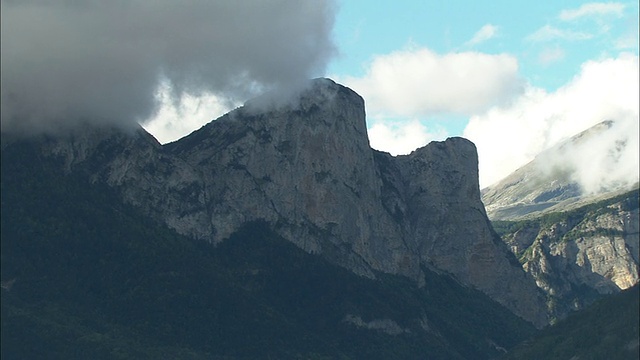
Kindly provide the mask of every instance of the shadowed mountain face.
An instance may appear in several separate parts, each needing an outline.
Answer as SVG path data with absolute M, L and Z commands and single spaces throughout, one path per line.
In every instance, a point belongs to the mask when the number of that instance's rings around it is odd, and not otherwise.
M 82 171 L 63 172 L 63 158 L 44 157 L 37 147 L 23 141 L 2 148 L 1 259 L 1 358 L 9 359 L 385 359 L 492 359 L 532 334 L 535 328 L 480 292 L 463 286 L 451 277 L 425 269 L 425 282 L 420 286 L 406 277 L 375 272 L 375 281 L 330 263 L 323 257 L 307 253 L 276 234 L 268 223 L 257 221 L 244 224 L 218 246 L 183 236 L 142 214 L 138 208 L 122 203 L 117 188 L 98 181 L 90 183 Z
M 366 132 L 364 101 L 354 92 L 327 79 L 316 79 L 292 102 L 271 103 L 267 97 L 253 100 L 177 142 L 162 146 L 142 130 L 132 133 L 103 129 L 87 129 L 65 138 L 48 138 L 36 143 L 44 157 L 59 159 L 65 173 L 82 174 L 95 183 L 108 185 L 124 201 L 184 236 L 220 244 L 249 222 L 264 221 L 278 235 L 302 249 L 368 278 L 378 278 L 378 273 L 403 275 L 421 286 L 429 281 L 427 270 L 448 273 L 463 284 L 477 288 L 521 317 L 540 327 L 548 322 L 543 300 L 532 278 L 523 271 L 517 260 L 492 229 L 480 199 L 476 151 L 473 144 L 459 137 L 432 143 L 406 156 L 393 157 L 370 149 Z M 3 151 L 17 141 L 3 138 Z
M 532 359 L 627 359 L 631 360 L 638 359 L 640 349 L 639 345 L 640 327 L 638 322 L 639 312 L 638 304 L 640 300 L 639 287 L 637 285 L 618 294 L 599 301 L 583 311 L 573 314 L 563 321 L 542 331 L 533 338 L 525 342 L 508 353 L 504 358 L 521 360 Z

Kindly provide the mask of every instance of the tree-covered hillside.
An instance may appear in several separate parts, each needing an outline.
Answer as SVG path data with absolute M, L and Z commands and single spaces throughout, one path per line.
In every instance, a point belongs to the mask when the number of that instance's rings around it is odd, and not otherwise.
M 533 359 L 579 359 L 583 360 L 616 359 L 640 359 L 640 334 L 639 315 L 640 297 L 639 286 L 637 285 L 620 293 L 601 300 L 584 310 L 573 314 L 563 321 L 544 330 L 534 338 L 520 345 L 511 351 L 504 359 L 516 359 L 520 360 Z

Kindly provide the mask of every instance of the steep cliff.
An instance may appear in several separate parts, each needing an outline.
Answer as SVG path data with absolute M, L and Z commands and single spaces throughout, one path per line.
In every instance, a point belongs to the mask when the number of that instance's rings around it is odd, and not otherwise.
M 547 303 L 550 314 L 556 318 L 562 318 L 573 310 L 581 309 L 603 294 L 608 294 L 632 287 L 639 282 L 638 254 L 639 244 L 638 225 L 640 220 L 638 213 L 638 189 L 611 199 L 591 204 L 565 213 L 553 213 L 531 220 L 516 222 L 496 222 L 496 227 L 503 235 L 503 239 L 520 259 L 524 269 L 536 279 L 537 284 L 547 295 Z
M 543 324 L 545 316 L 540 311 L 540 299 L 530 286 L 532 278 L 521 271 L 519 264 L 492 229 L 481 201 L 478 183 L 478 163 L 475 146 L 467 140 L 460 138 L 453 138 L 443 142 L 434 142 L 408 155 L 398 158 L 402 176 L 406 181 L 404 198 L 408 209 L 408 225 L 410 229 L 408 239 L 414 246 L 421 262 L 453 274 L 464 283 L 471 284 L 510 308 L 529 319 L 537 319 L 537 324 Z
M 127 133 L 120 130 L 86 129 L 66 138 L 50 138 L 42 143 L 44 154 L 61 158 L 66 172 L 86 173 L 94 182 L 105 183 L 116 190 L 124 200 L 183 235 L 219 244 L 245 224 L 256 220 L 265 221 L 276 233 L 309 253 L 317 254 L 360 275 L 375 278 L 377 272 L 403 275 L 421 284 L 426 284 L 427 270 L 448 273 L 465 285 L 477 288 L 525 319 L 541 327 L 547 322 L 543 299 L 534 283 L 492 229 L 480 199 L 476 151 L 473 144 L 459 137 L 432 143 L 406 156 L 394 157 L 371 149 L 367 137 L 363 99 L 354 92 L 327 79 L 316 79 L 297 97 L 287 102 L 271 102 L 269 97 L 255 99 L 176 142 L 162 146 L 141 129 Z
M 277 226 L 279 233 L 308 252 L 323 253 L 359 273 L 372 276 L 371 268 L 416 277 L 420 271 L 415 259 L 405 259 L 408 250 L 402 239 L 397 225 L 381 206 L 381 187 L 374 160 L 374 154 L 368 143 L 363 99 L 354 92 L 325 79 L 319 79 L 293 103 L 275 107 L 255 100 L 211 123 L 181 140 L 167 146 L 167 151 L 202 171 L 206 183 L 211 220 L 214 231 L 211 240 L 218 242 L 226 238 L 242 224 L 255 219 L 263 219 Z
M 422 282 L 421 265 L 454 274 L 463 283 L 477 287 L 520 315 L 540 325 L 546 321 L 544 313 L 540 311 L 542 302 L 532 282 L 492 230 L 480 199 L 477 170 L 477 154 L 474 144 L 460 137 L 432 143 L 407 156 L 394 157 L 372 150 L 368 143 L 363 99 L 355 93 L 327 79 L 319 79 L 295 103 L 277 107 L 251 102 L 188 136 L 167 146 L 167 150 L 203 172 L 210 200 L 211 221 L 215 232 L 214 242 L 222 240 L 242 223 L 255 219 L 265 219 L 276 226 L 280 234 L 307 251 L 320 253 L 360 274 L 372 276 L 372 270 L 405 275 Z

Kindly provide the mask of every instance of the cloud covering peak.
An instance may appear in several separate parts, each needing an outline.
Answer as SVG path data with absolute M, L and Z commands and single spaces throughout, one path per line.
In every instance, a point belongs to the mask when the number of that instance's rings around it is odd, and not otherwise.
M 160 85 L 169 84 L 173 98 L 178 101 L 184 95 L 214 94 L 230 100 L 245 99 L 263 90 L 290 86 L 324 73 L 325 67 L 336 51 L 331 35 L 335 13 L 334 2 L 309 0 L 221 1 L 192 0 L 177 2 L 168 0 L 148 1 L 52 1 L 2 1 L 2 131 L 50 130 L 83 122 L 117 123 L 121 125 L 134 124 L 150 119 L 158 109 L 160 101 L 157 96 Z
M 614 120 L 615 124 L 606 136 L 596 137 L 585 146 L 567 156 L 563 156 L 561 163 L 575 175 L 575 179 L 585 191 L 591 193 L 612 187 L 613 184 L 638 182 L 638 166 L 639 111 L 638 106 L 639 88 L 638 57 L 632 54 L 622 54 L 618 57 L 585 62 L 579 74 L 567 84 L 554 92 L 548 93 L 542 89 L 531 86 L 516 100 L 507 106 L 496 106 L 483 114 L 472 116 L 463 134 L 478 146 L 480 166 L 480 185 L 484 187 L 493 184 L 533 159 L 540 152 L 605 120 Z

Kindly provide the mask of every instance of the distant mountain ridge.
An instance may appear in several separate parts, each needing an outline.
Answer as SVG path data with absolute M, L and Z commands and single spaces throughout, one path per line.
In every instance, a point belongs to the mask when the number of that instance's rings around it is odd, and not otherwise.
M 518 169 L 497 183 L 482 190 L 482 199 L 487 211 L 488 216 L 493 220 L 515 220 L 539 216 L 545 213 L 569 210 L 586 204 L 615 196 L 638 187 L 638 183 L 632 184 L 613 184 L 608 188 L 592 193 L 585 193 L 581 186 L 576 180 L 572 169 L 557 163 L 573 152 L 579 151 L 579 147 L 590 142 L 606 136 L 611 132 L 615 122 L 608 119 L 546 150 L 538 155 L 529 163 Z M 626 143 L 615 146 L 628 146 Z

